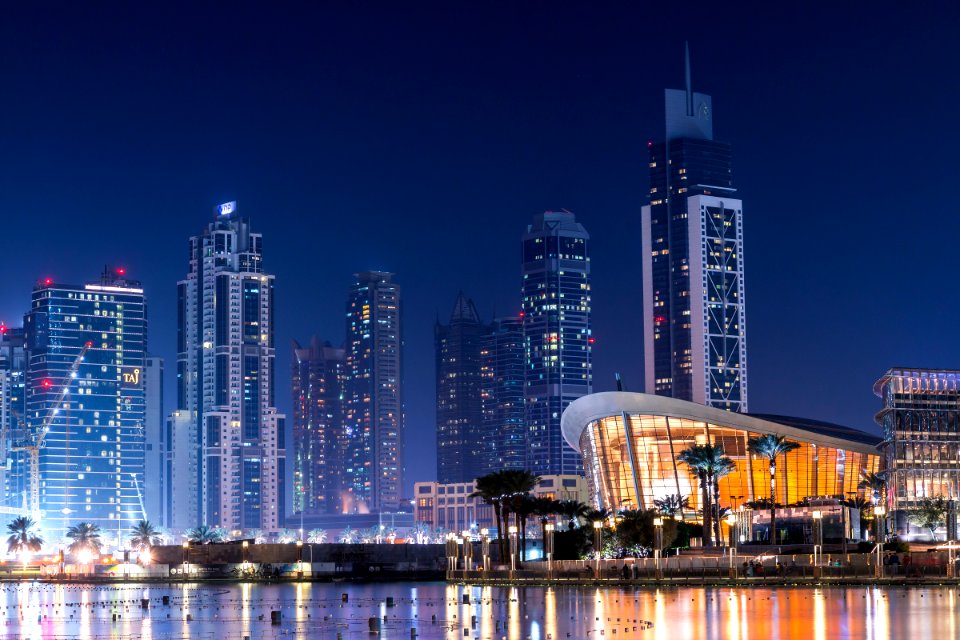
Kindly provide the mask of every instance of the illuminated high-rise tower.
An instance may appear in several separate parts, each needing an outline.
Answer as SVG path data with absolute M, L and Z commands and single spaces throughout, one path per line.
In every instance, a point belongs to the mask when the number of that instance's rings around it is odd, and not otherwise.
M 589 235 L 572 213 L 549 211 L 536 216 L 522 239 L 522 300 L 525 359 L 525 386 L 527 445 L 526 468 L 537 475 L 582 474 L 581 456 L 564 441 L 561 430 L 561 413 L 572 401 L 592 392 L 592 353 Z
M 106 269 L 99 281 L 83 285 L 62 284 L 49 278 L 40 281 L 33 290 L 31 310 L 24 317 L 27 359 L 25 416 L 26 436 L 22 444 L 39 447 L 39 497 L 40 523 L 46 540 L 57 541 L 69 527 L 84 522 L 99 525 L 104 542 L 117 549 L 117 538 L 125 539 L 131 527 L 144 518 L 142 492 L 145 481 L 145 379 L 147 322 L 144 292 L 138 282 L 127 279 L 123 269 Z M 17 456 L 28 487 L 34 483 L 27 454 Z M 22 506 L 32 508 L 28 499 Z
M 730 145 L 713 139 L 713 115 L 711 97 L 691 90 L 689 54 L 686 59 L 686 90 L 665 90 L 666 134 L 664 142 L 649 143 L 650 203 L 642 208 L 642 252 L 644 323 L 645 388 L 648 393 L 673 397 L 733 411 L 747 412 L 747 374 L 742 215 L 742 203 L 734 194 Z
M 277 530 L 284 512 L 284 417 L 276 411 L 274 397 L 274 277 L 262 271 L 262 234 L 252 232 L 249 220 L 238 215 L 235 201 L 216 207 L 214 220 L 197 236 L 191 238 L 188 276 L 178 284 L 178 410 L 170 417 L 172 437 L 172 527 L 180 529 L 202 524 L 222 527 L 229 531 L 258 529 Z
M 346 318 L 344 425 L 347 448 L 344 476 L 345 491 L 343 510 L 348 513 L 396 511 L 402 507 L 403 453 L 404 420 L 402 396 L 402 352 L 400 286 L 393 281 L 393 274 L 384 272 L 357 273 L 349 294 Z

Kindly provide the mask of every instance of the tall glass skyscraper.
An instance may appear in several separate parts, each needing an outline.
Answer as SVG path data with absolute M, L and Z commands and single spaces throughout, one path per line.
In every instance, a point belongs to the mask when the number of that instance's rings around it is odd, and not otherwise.
M 686 90 L 665 90 L 666 140 L 649 144 L 650 201 L 642 210 L 642 240 L 645 377 L 645 391 L 734 411 L 747 412 L 746 329 L 744 287 L 742 202 L 734 196 L 730 145 L 713 140 L 713 110 L 710 96 L 691 91 L 689 59 L 687 55 Z
M 0 325 L 0 426 L 2 426 L 2 438 L 0 442 L 3 464 L 0 468 L 0 489 L 2 489 L 2 506 L 21 509 L 26 508 L 27 492 L 26 477 L 23 473 L 22 453 L 14 450 L 14 444 L 22 441 L 26 438 L 25 423 L 25 391 L 26 357 L 24 329 Z
M 480 381 L 482 417 L 481 440 L 477 448 L 479 459 L 477 475 L 481 476 L 500 470 L 522 470 L 526 468 L 527 437 L 525 411 L 525 354 L 523 324 L 521 317 L 507 317 L 494 320 L 482 337 L 480 348 Z
M 480 350 L 482 337 L 488 328 L 481 322 L 475 305 L 460 292 L 451 313 L 449 323 L 445 325 L 438 321 L 435 325 L 437 449 L 437 477 L 439 483 L 459 483 L 471 481 L 477 477 L 482 453 L 481 446 L 482 414 Z
M 345 429 L 348 445 L 345 479 L 346 487 L 344 513 L 356 513 L 399 510 L 402 503 L 404 415 L 402 397 L 402 351 L 400 286 L 392 280 L 394 274 L 383 272 L 363 272 L 356 274 L 347 302 L 346 327 L 347 340 L 345 350 L 346 366 Z
M 341 513 L 343 506 L 344 476 L 348 441 L 345 436 L 343 415 L 345 351 L 342 347 L 336 348 L 314 337 L 306 348 L 294 341 L 293 346 L 294 357 L 292 366 L 293 432 L 295 452 L 293 512 L 310 514 Z
M 26 375 L 26 422 L 30 440 L 35 442 L 42 431 L 47 430 L 39 454 L 41 524 L 46 540 L 58 540 L 70 526 L 85 522 L 100 526 L 105 542 L 127 537 L 131 527 L 144 517 L 141 494 L 144 482 L 145 414 L 144 370 L 146 363 L 147 326 L 144 293 L 139 283 L 126 278 L 122 269 L 106 269 L 100 281 L 82 286 L 63 285 L 46 278 L 34 288 L 31 308 L 24 320 L 28 361 Z M 73 376 L 70 371 L 87 344 L 88 348 Z M 67 391 L 60 406 L 54 406 L 64 386 Z
M 582 474 L 582 464 L 579 454 L 563 440 L 560 424 L 561 414 L 570 402 L 592 392 L 592 352 L 589 235 L 572 213 L 549 211 L 536 216 L 522 239 L 522 287 L 524 344 L 526 361 L 525 386 L 527 442 L 526 468 L 538 475 Z
M 255 529 L 276 530 L 283 518 L 285 465 L 284 417 L 276 410 L 274 396 L 274 277 L 263 271 L 261 234 L 253 232 L 248 219 L 239 217 L 235 201 L 216 207 L 213 221 L 189 242 L 189 270 L 186 278 L 178 283 L 178 411 L 170 418 L 173 453 L 173 528 L 185 528 L 204 524 L 236 531 Z

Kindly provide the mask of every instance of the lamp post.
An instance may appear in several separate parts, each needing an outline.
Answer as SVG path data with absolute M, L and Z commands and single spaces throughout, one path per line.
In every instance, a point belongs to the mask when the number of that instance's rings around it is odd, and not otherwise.
M 243 540 L 241 545 L 242 547 L 242 568 L 244 571 L 247 569 L 247 565 L 248 559 L 247 560 L 249 543 L 247 540 Z
M 554 535 L 555 525 L 552 523 L 548 523 L 544 525 L 544 550 L 547 561 L 547 569 L 548 579 L 552 577 L 552 561 L 554 550 Z
M 489 570 L 490 542 L 489 531 L 486 527 L 480 530 L 481 538 L 481 546 L 483 567 L 483 571 L 486 572 Z
M 594 533 L 594 543 L 596 559 L 596 576 L 599 580 L 600 576 L 600 562 L 602 546 L 602 521 L 597 520 L 593 521 Z
M 510 541 L 511 567 L 511 572 L 516 571 L 517 541 L 518 528 L 514 525 L 510 525 L 508 530 Z
M 463 530 L 461 534 L 463 541 L 464 571 L 468 571 L 472 570 L 472 559 L 473 551 L 471 535 L 469 530 Z
M 655 569 L 655 576 L 657 580 L 662 579 L 661 566 L 661 559 L 663 540 L 663 517 L 657 517 L 653 520 L 654 528 L 654 547 Z
M 183 556 L 182 557 L 182 573 L 185 581 L 187 574 L 188 561 L 189 545 L 189 540 L 182 543 Z
M 297 563 L 298 567 L 297 576 L 300 580 L 303 576 L 302 556 L 303 540 L 296 540 L 297 558 Z
M 812 514 L 814 553 L 814 571 L 816 572 L 821 563 L 822 549 L 822 512 L 819 510 L 814 510 Z
M 875 523 L 875 534 L 877 559 L 876 562 L 876 576 L 882 578 L 883 576 L 883 566 L 882 562 L 883 554 L 884 523 L 886 511 L 884 506 L 878 505 L 873 508 Z

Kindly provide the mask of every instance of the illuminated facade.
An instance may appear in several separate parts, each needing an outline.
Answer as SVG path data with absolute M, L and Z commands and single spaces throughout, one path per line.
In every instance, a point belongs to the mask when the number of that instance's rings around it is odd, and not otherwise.
M 4 462 L 0 467 L 0 487 L 2 487 L 2 500 L 0 506 L 15 509 L 24 507 L 27 488 L 25 475 L 21 472 L 24 468 L 21 452 L 13 451 L 13 443 L 24 440 L 26 434 L 24 430 L 26 354 L 24 333 L 22 328 L 8 327 L 0 323 L 0 424 L 4 436 L 0 445 L 0 453 Z
M 883 441 L 880 447 L 885 460 L 888 510 L 896 512 L 913 507 L 919 498 L 940 496 L 955 500 L 960 499 L 960 383 L 960 371 L 947 370 L 894 368 L 887 371 L 873 388 L 882 401 L 882 408 L 875 418 L 883 431 Z M 896 517 L 896 527 L 904 533 L 907 526 L 905 518 L 899 513 Z
M 687 59 L 687 90 L 665 90 L 666 141 L 649 144 L 650 200 L 642 209 L 642 256 L 645 368 L 645 390 L 649 393 L 676 398 L 738 412 L 747 412 L 747 367 L 742 214 L 742 202 L 734 197 L 731 146 L 713 139 L 712 97 L 691 91 L 689 57 Z
M 435 340 L 437 472 L 437 478 L 440 483 L 469 482 L 480 475 L 481 460 L 484 455 L 482 441 L 481 343 L 488 328 L 481 322 L 475 305 L 460 292 L 447 325 L 436 322 L 434 329 Z
M 311 514 L 340 513 L 342 509 L 343 478 L 347 444 L 343 426 L 344 368 L 344 348 L 336 348 L 314 337 L 306 348 L 294 341 L 293 345 L 292 384 L 293 408 L 294 470 L 293 512 Z
M 189 241 L 189 273 L 178 285 L 177 388 L 177 410 L 170 420 L 172 451 L 173 528 L 182 529 L 204 524 L 232 531 L 256 529 L 273 530 L 279 528 L 284 507 L 285 450 L 283 417 L 274 406 L 274 277 L 262 271 L 262 234 L 252 232 L 249 220 L 239 216 L 235 201 L 217 206 L 212 223 Z
M 402 355 L 400 286 L 392 280 L 394 274 L 383 272 L 362 272 L 355 275 L 355 281 L 350 290 L 347 307 L 345 383 L 346 392 L 344 403 L 347 456 L 344 480 L 346 489 L 343 512 L 348 513 L 365 513 L 371 511 L 396 511 L 401 508 L 403 487 L 403 445 L 404 423 L 402 396 Z
M 746 448 L 749 437 L 766 434 L 782 435 L 801 446 L 781 457 L 777 466 L 777 502 L 786 505 L 811 497 L 842 497 L 864 492 L 858 488 L 862 473 L 880 471 L 879 437 L 847 428 L 821 422 L 782 417 L 738 414 L 685 401 L 640 393 L 606 392 L 584 397 L 570 405 L 563 415 L 563 433 L 568 443 L 582 454 L 594 504 L 607 508 L 654 508 L 654 500 L 676 494 L 689 497 L 691 514 L 702 508 L 698 478 L 687 466 L 677 461 L 678 454 L 693 445 L 710 443 L 720 445 L 736 465 L 736 471 L 720 479 L 720 506 L 736 507 L 748 501 L 770 497 L 768 460 L 751 455 Z
M 525 387 L 527 443 L 526 468 L 538 475 L 582 473 L 581 457 L 563 441 L 560 424 L 561 414 L 572 401 L 592 392 L 592 353 L 589 235 L 571 212 L 544 212 L 536 216 L 522 239 L 522 306 L 526 368 Z
M 43 429 L 47 431 L 39 452 L 39 488 L 41 523 L 46 540 L 59 540 L 70 526 L 85 522 L 100 526 L 105 542 L 115 545 L 118 533 L 125 537 L 133 525 L 144 517 L 140 491 L 145 480 L 145 378 L 147 323 L 144 293 L 139 283 L 124 278 L 122 269 L 107 269 L 99 282 L 83 285 L 63 285 L 46 278 L 34 288 L 31 309 L 24 317 L 27 356 L 25 424 L 33 442 Z M 90 344 L 73 376 L 72 367 L 86 344 Z M 55 406 L 64 386 L 67 392 L 59 406 Z
M 482 339 L 480 352 L 481 374 L 482 437 L 478 476 L 501 470 L 524 470 L 526 462 L 526 438 L 524 398 L 524 384 L 525 362 L 522 318 L 508 317 L 494 320 Z

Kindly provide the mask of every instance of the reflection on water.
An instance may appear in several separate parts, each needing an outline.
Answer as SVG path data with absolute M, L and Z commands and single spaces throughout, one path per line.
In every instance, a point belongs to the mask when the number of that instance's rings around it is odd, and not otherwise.
M 175 640 L 218 640 L 252 638 L 371 638 L 371 625 L 380 629 L 380 638 L 412 638 L 411 629 L 419 639 L 556 640 L 563 638 L 591 638 L 679 640 L 687 638 L 726 638 L 757 639 L 902 638 L 957 637 L 957 591 L 952 587 L 910 588 L 671 588 L 667 589 L 535 587 L 508 588 L 447 585 L 443 583 L 230 585 L 168 585 L 86 586 L 27 583 L 0 585 L 0 637 Z M 271 624 L 272 611 L 281 611 L 280 625 Z M 148 599 L 149 608 L 141 609 L 142 598 Z

